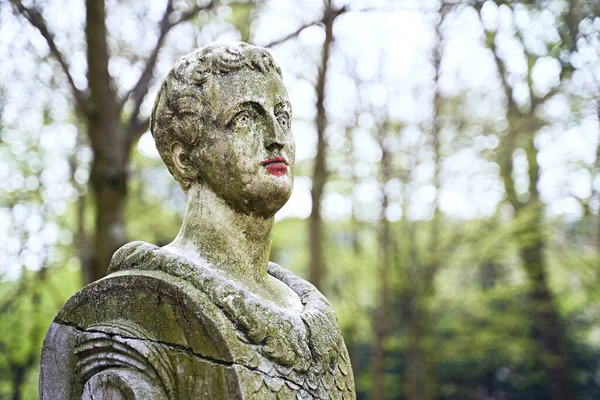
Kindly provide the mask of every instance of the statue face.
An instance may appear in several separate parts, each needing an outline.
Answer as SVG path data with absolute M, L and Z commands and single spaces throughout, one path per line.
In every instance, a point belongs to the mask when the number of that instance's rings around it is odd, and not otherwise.
M 200 144 L 197 149 L 193 149 L 190 159 L 199 169 L 199 181 L 207 185 L 233 208 L 240 212 L 258 214 L 267 217 L 274 215 L 288 200 L 292 190 L 295 146 L 291 131 L 291 107 L 286 90 L 280 78 L 274 74 L 244 69 L 230 73 L 215 76 L 208 82 L 203 90 L 208 112 L 203 120 Z

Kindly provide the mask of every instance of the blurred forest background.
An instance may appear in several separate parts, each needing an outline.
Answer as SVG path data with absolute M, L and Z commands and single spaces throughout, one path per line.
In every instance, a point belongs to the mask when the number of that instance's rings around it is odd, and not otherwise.
M 292 199 L 277 216 L 272 259 L 313 282 L 332 300 L 351 355 L 359 399 L 599 399 L 600 387 L 600 0 L 443 0 L 210 0 L 1 0 L 0 15 L 0 399 L 36 399 L 40 349 L 47 327 L 62 304 L 82 285 L 103 276 L 113 251 L 128 240 L 143 240 L 163 246 L 176 236 L 184 210 L 185 197 L 160 160 L 148 131 L 148 116 L 159 84 L 176 58 L 208 43 L 242 40 L 269 47 L 281 65 L 294 109 L 294 131 L 297 144 L 297 177 Z

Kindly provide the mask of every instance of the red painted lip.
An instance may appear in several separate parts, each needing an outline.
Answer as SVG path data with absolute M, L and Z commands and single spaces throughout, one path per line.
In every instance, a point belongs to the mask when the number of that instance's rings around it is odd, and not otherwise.
M 266 160 L 261 161 L 262 166 L 263 165 L 266 165 L 276 163 L 282 163 L 286 165 L 289 165 L 289 163 L 285 158 L 281 156 L 277 156 Z
M 287 173 L 288 169 L 287 165 L 289 164 L 287 160 L 283 157 L 280 156 L 276 157 L 261 161 L 262 165 L 266 166 L 267 171 L 271 174 L 278 177 L 282 176 Z

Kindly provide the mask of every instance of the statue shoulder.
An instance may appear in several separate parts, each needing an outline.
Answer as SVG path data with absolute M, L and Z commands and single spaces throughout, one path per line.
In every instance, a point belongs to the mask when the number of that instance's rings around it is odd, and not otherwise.
M 330 315 L 329 316 L 335 319 L 335 315 L 331 304 L 325 296 L 312 284 L 306 280 L 298 276 L 291 271 L 273 262 L 269 262 L 268 269 L 268 273 L 285 284 L 298 294 L 302 302 L 306 306 L 308 305 L 316 308 L 330 310 Z
M 331 304 L 327 299 L 314 285 L 275 263 L 270 262 L 268 269 L 269 274 L 282 281 L 298 294 L 303 304 L 302 320 L 308 331 L 306 339 L 310 349 L 311 359 L 311 366 L 305 373 L 304 378 L 309 388 L 315 393 L 317 398 L 325 398 L 329 395 L 335 393 L 337 398 L 344 399 L 355 399 L 354 383 L 349 355 L 340 330 L 335 312 Z
M 150 263 L 152 245 L 137 242 L 129 244 L 120 249 L 123 262 L 118 265 L 125 268 L 87 286 L 74 295 L 58 313 L 46 337 L 42 353 L 40 388 L 43 398 L 54 399 L 94 398 L 97 393 L 123 393 L 126 399 L 164 399 L 194 398 L 194 393 L 207 393 L 218 388 L 222 393 L 212 393 L 210 398 L 236 398 L 240 393 L 224 393 L 222 387 L 236 388 L 236 385 L 227 385 L 223 381 L 238 381 L 235 372 L 230 367 L 234 361 L 235 332 L 223 312 L 203 293 L 185 280 L 158 270 L 134 268 L 142 262 Z M 198 378 L 180 381 L 178 373 L 184 371 L 185 376 Z
M 142 241 L 136 241 L 125 244 L 114 253 L 108 268 L 108 273 L 111 273 L 124 270 L 139 269 L 159 269 L 157 268 L 150 268 L 154 263 L 156 252 L 160 250 L 158 246 Z

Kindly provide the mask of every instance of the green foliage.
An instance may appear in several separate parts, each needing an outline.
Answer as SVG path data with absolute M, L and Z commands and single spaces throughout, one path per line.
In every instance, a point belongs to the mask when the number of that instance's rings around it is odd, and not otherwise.
M 369 398 L 373 382 L 372 361 L 383 288 L 387 289 L 386 334 L 383 344 L 385 399 L 407 399 L 417 350 L 422 363 L 433 366 L 433 382 L 439 399 L 547 399 L 547 383 L 536 334 L 530 277 L 519 251 L 543 239 L 544 272 L 566 334 L 567 363 L 578 400 L 600 398 L 600 271 L 598 179 L 599 161 L 570 161 L 565 169 L 586 170 L 590 195 L 576 198 L 584 210 L 568 219 L 553 218 L 551 200 L 575 199 L 572 193 L 561 193 L 549 200 L 532 201 L 532 188 L 545 185 L 531 180 L 529 168 L 538 158 L 545 178 L 557 172 L 540 149 L 597 113 L 598 94 L 582 90 L 598 86 L 585 66 L 585 53 L 596 54 L 598 47 L 598 11 L 595 1 L 574 2 L 586 18 L 571 27 L 565 26 L 566 1 L 510 2 L 479 1 L 448 8 L 451 25 L 461 25 L 463 15 L 501 3 L 502 20 L 520 19 L 519 28 L 512 22 L 487 31 L 478 25 L 459 40 L 481 30 L 478 45 L 491 64 L 489 78 L 481 88 L 457 78 L 470 70 L 452 69 L 452 58 L 461 58 L 467 45 L 456 45 L 451 29 L 443 28 L 442 70 L 438 76 L 449 88 L 435 110 L 428 98 L 433 81 L 421 86 L 394 85 L 396 81 L 360 82 L 351 67 L 339 66 L 354 56 L 342 53 L 356 44 L 347 42 L 341 24 L 335 27 L 336 44 L 330 58 L 331 86 L 349 86 L 356 78 L 357 104 L 352 104 L 351 93 L 327 93 L 329 154 L 327 191 L 352 204 L 351 215 L 324 220 L 326 273 L 324 291 L 334 307 L 352 358 L 359 399 Z M 0 399 L 12 397 L 19 371 L 24 372 L 18 389 L 24 399 L 36 399 L 40 348 L 46 330 L 61 305 L 80 287 L 80 265 L 94 228 L 94 206 L 88 189 L 89 149 L 74 123 L 75 112 L 57 119 L 58 111 L 45 104 L 27 110 L 29 119 L 40 119 L 32 125 L 0 126 L 0 223 L 8 225 L 1 243 L 3 256 L 23 271 L 19 279 L 0 279 Z M 185 206 L 185 196 L 159 159 L 134 151 L 129 168 L 126 226 L 129 239 L 165 245 L 178 233 Z M 211 17 L 203 12 L 173 47 L 178 51 L 191 36 L 201 44 L 226 25 L 244 40 L 252 38 L 258 11 L 254 3 L 241 1 L 219 7 L 218 25 L 207 25 Z M 274 224 L 272 260 L 306 278 L 309 259 L 308 220 L 287 218 Z M 480 188 L 468 186 L 474 181 L 497 185 L 501 193 L 493 210 L 459 217 L 425 203 L 418 189 L 436 185 L 433 204 L 444 191 L 460 190 L 467 208 L 478 203 L 469 196 Z M 310 78 L 316 75 L 317 65 L 300 63 L 306 59 L 318 62 L 319 55 L 304 47 L 298 54 L 283 53 L 298 69 L 284 73 L 293 85 L 295 74 L 301 82 L 293 91 L 309 93 L 306 98 L 313 102 Z M 574 72 L 572 81 L 561 75 L 548 94 L 536 93 L 532 72 L 541 58 L 557 60 L 563 71 Z M 389 221 L 392 240 L 388 278 L 382 278 L 382 197 L 385 192 L 389 205 L 401 207 L 401 215 Z M 41 271 L 28 270 L 27 245 L 48 226 L 56 227 L 56 238 L 35 253 L 44 256 Z M 416 122 L 385 109 L 410 103 L 409 111 L 431 107 L 433 115 Z M 584 32 L 578 40 L 584 51 L 571 61 L 565 36 L 579 26 Z M 385 146 L 391 154 L 392 177 L 383 178 L 379 153 Z M 556 93 L 566 109 L 550 119 L 541 121 Z M 416 71 L 434 76 L 430 56 L 419 53 Z M 296 164 L 296 174 L 308 176 L 314 160 L 306 157 Z M 144 57 L 130 49 L 110 61 L 117 65 L 121 56 L 136 61 Z M 416 219 L 411 215 L 411 205 L 432 209 Z M 300 112 L 303 125 L 311 123 L 310 104 Z M 369 97 L 384 97 L 390 104 L 367 105 Z M 518 179 L 521 187 L 513 200 L 508 190 Z M 353 108 L 345 118 L 338 116 L 340 104 Z M 59 70 L 49 75 L 47 86 L 54 89 Z M 74 145 L 52 146 L 67 139 L 75 131 Z M 526 96 L 534 96 L 541 108 L 533 111 Z M 356 199 L 369 190 L 379 192 L 369 200 Z M 38 216 L 43 222 L 43 227 L 27 228 Z M 371 155 L 361 149 L 365 143 L 377 148 Z M 308 38 L 288 47 L 301 47 L 315 40 Z M 460 152 L 469 152 L 468 164 L 461 164 Z M 515 87 L 520 91 L 519 104 L 512 104 Z M 441 141 L 437 160 L 431 144 Z M 520 153 L 526 166 L 515 170 Z M 276 15 L 287 21 L 284 6 Z M 61 97 L 52 91 L 47 104 Z M 361 53 L 350 64 L 367 60 Z M 487 180 L 475 179 L 482 172 L 488 172 Z M 441 172 L 438 185 L 434 174 L 437 166 Z M 440 129 L 435 139 L 431 121 Z M 29 98 L 44 98 L 37 90 Z M 128 102 L 124 108 L 124 117 L 130 114 Z M 421 42 L 422 52 L 432 51 Z M 298 140 L 305 132 L 296 129 Z M 52 65 L 38 60 L 43 68 Z
M 9 398 L 16 390 L 20 390 L 24 399 L 30 399 L 37 398 L 37 377 L 42 343 L 47 329 L 61 305 L 79 289 L 81 280 L 77 261 L 72 259 L 65 266 L 48 268 L 40 271 L 34 271 L 24 270 L 21 278 L 17 281 L 10 281 L 0 282 L 0 398 Z M 15 388 L 16 375 L 22 369 L 24 373 L 23 380 L 19 382 L 20 388 Z
M 143 156 L 136 151 L 132 164 L 132 178 L 128 189 L 129 193 L 126 211 L 127 231 L 129 237 L 163 246 L 175 239 L 181 223 L 182 212 L 185 206 L 185 196 L 182 190 L 166 169 L 160 159 Z M 175 200 L 179 198 L 179 204 Z
M 247 42 L 250 40 L 251 28 L 252 14 L 255 8 L 255 4 L 252 2 L 239 2 L 230 4 L 231 12 L 231 16 L 226 20 L 235 26 L 237 31 L 240 32 L 241 37 L 241 41 Z

